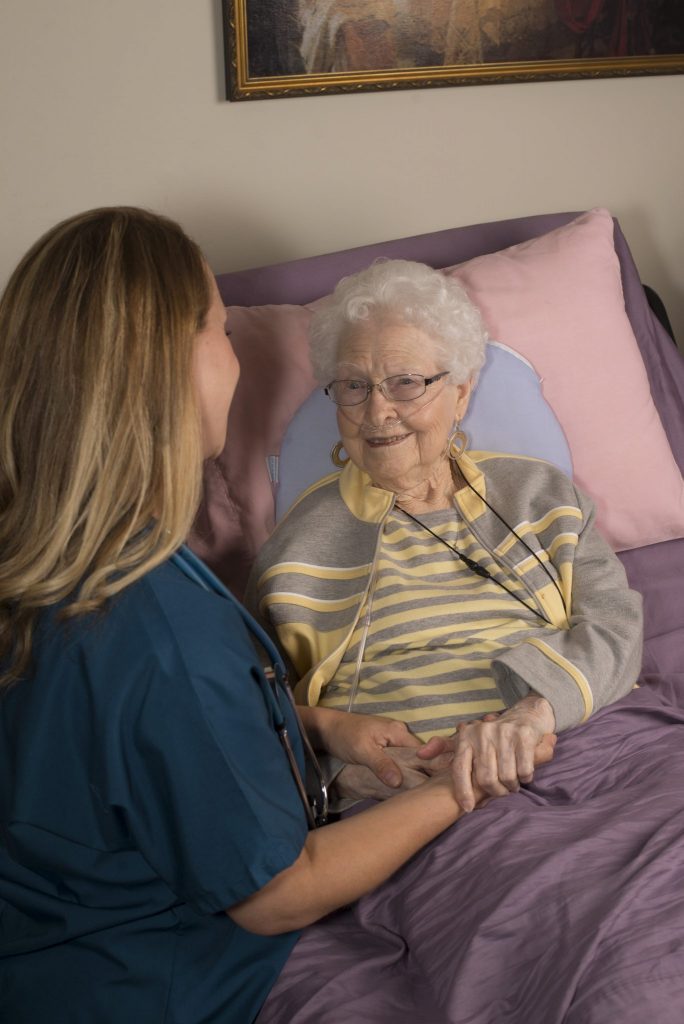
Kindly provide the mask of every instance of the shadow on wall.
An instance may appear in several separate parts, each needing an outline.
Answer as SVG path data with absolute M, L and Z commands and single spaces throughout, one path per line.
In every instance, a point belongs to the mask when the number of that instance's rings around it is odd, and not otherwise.
M 624 231 L 631 238 L 633 250 L 638 248 L 640 256 L 638 269 L 643 283 L 654 288 L 665 305 L 668 316 L 680 351 L 684 352 L 684 282 L 680 274 L 681 264 L 672 264 L 665 261 L 654 232 L 654 225 L 641 206 L 621 210 L 619 219 Z M 679 228 L 678 251 L 684 251 L 684 224 Z

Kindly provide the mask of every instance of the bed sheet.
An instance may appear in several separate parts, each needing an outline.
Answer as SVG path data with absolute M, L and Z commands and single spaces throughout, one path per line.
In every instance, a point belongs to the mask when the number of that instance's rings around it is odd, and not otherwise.
M 419 854 L 382 887 L 350 907 L 305 930 L 258 1019 L 258 1024 L 589 1024 L 681 1024 L 684 1011 L 684 712 L 644 687 L 597 714 L 588 723 L 560 737 L 554 761 L 538 771 L 534 783 L 515 795 L 496 800 L 465 818 Z

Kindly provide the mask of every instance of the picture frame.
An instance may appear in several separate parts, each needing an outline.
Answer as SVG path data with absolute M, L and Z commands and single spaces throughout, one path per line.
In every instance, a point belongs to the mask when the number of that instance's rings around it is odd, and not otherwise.
M 227 98 L 232 101 L 404 89 L 572 79 L 684 73 L 684 6 L 681 0 L 222 0 Z

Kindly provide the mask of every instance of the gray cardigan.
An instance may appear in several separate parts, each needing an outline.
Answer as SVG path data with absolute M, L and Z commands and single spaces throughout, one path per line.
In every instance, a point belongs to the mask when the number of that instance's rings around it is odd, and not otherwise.
M 628 588 L 623 566 L 594 526 L 593 505 L 562 472 L 544 461 L 497 453 L 481 452 L 461 456 L 458 467 L 474 490 L 463 488 L 456 493 L 457 507 L 474 534 L 503 570 L 522 583 L 530 599 L 554 626 L 509 648 L 492 661 L 492 672 L 503 701 L 510 707 L 531 690 L 545 697 L 553 707 L 558 732 L 586 720 L 593 711 L 620 698 L 632 688 L 640 670 L 642 646 L 641 596 Z M 343 472 L 324 478 L 303 494 L 261 550 L 248 585 L 246 602 L 287 654 L 299 679 L 295 692 L 300 703 L 317 704 L 323 686 L 332 679 L 351 636 L 372 583 L 384 520 L 395 502 L 393 493 L 374 487 L 369 477 L 350 462 Z M 321 601 L 326 603 L 326 630 L 322 630 Z M 330 610 L 337 603 L 332 631 Z

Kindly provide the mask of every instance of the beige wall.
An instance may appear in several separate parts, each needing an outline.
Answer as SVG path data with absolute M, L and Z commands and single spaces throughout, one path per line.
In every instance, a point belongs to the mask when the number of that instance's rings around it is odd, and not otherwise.
M 604 205 L 619 217 L 644 279 L 662 292 L 680 339 L 684 339 L 684 76 L 504 85 L 232 103 L 223 101 L 220 5 L 212 0 L 164 2 L 153 0 L 4 0 L 0 6 L 0 283 L 36 236 L 61 217 L 96 204 L 128 203 L 146 205 L 176 216 L 199 239 L 216 271 L 256 265 L 483 220 Z

